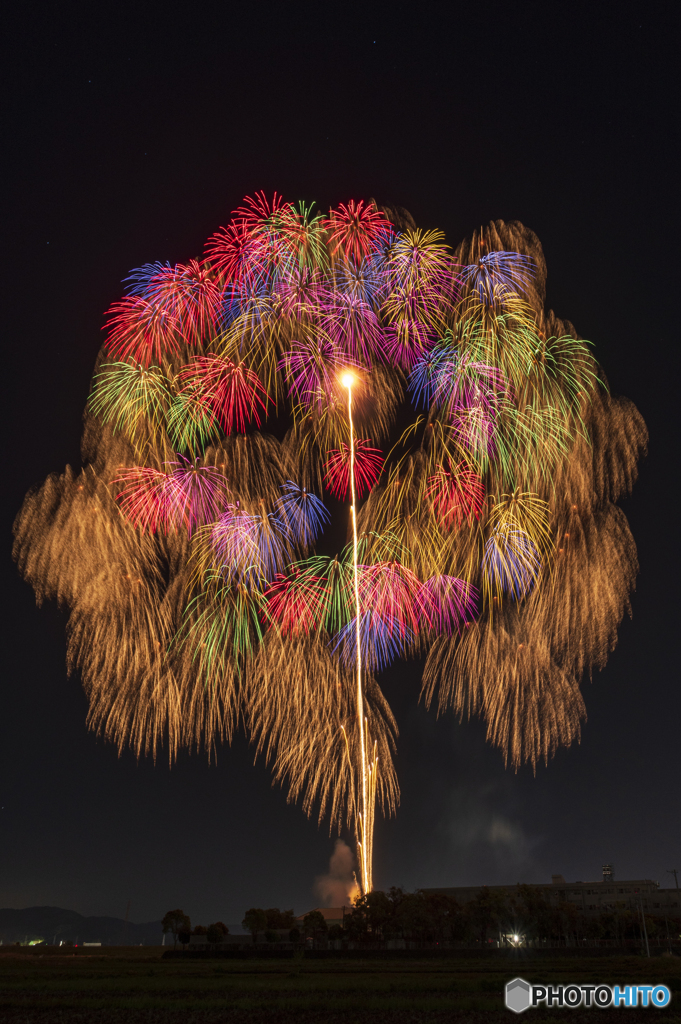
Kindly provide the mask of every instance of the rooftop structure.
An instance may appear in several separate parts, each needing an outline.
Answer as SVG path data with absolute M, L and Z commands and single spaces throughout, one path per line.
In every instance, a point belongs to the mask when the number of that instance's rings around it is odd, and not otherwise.
M 655 916 L 665 916 L 676 917 L 681 915 L 681 900 L 677 889 L 660 889 L 659 883 L 649 879 L 615 881 L 612 865 L 606 865 L 603 870 L 603 880 L 567 882 L 562 874 L 553 874 L 551 883 L 528 883 L 528 888 L 542 891 L 545 897 L 551 904 L 568 903 L 588 915 L 614 910 L 638 910 L 642 907 L 645 913 Z M 426 888 L 423 893 L 442 893 L 453 897 L 462 905 L 473 900 L 483 888 L 511 896 L 518 886 L 512 885 L 479 886 Z

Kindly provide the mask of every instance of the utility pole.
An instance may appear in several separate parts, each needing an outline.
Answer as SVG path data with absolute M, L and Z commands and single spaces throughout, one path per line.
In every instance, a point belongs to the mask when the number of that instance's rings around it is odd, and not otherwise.
M 676 888 L 677 892 L 677 898 L 679 895 L 679 890 L 678 871 L 675 867 L 674 869 L 668 869 L 667 873 L 673 874 L 675 881 Z
M 647 957 L 650 958 L 650 951 L 644 912 L 643 909 L 642 898 L 640 898 L 640 908 L 646 947 L 647 953 Z

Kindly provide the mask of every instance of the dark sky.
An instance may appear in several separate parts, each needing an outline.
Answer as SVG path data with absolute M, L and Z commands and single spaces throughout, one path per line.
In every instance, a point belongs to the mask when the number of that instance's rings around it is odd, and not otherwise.
M 650 429 L 650 452 L 627 510 L 642 566 L 632 609 L 606 670 L 584 685 L 588 716 L 581 744 L 561 753 L 545 768 L 509 773 L 478 722 L 462 726 L 418 707 L 419 666 L 401 662 L 381 679 L 402 729 L 397 764 L 403 793 L 398 817 L 377 827 L 375 878 L 379 887 L 547 881 L 553 871 L 579 880 L 598 878 L 603 861 L 613 861 L 618 877 L 649 877 L 670 885 L 667 869 L 681 866 L 678 545 L 678 100 L 676 72 L 679 38 L 673 3 L 351 3 L 23 3 L 7 8 L 3 80 L 4 215 L 2 325 L 4 330 L 3 661 L 0 727 L 0 906 L 59 905 L 85 913 L 123 916 L 129 899 L 132 920 L 152 920 L 178 904 L 198 923 L 222 918 L 235 929 L 250 905 L 311 908 L 314 878 L 326 870 L 334 841 L 285 799 L 243 741 L 219 750 L 217 765 L 185 755 L 173 769 L 117 753 L 85 730 L 86 703 L 77 678 L 66 678 L 64 616 L 51 605 L 39 610 L 10 558 L 10 529 L 27 488 L 67 463 L 78 464 L 80 427 L 105 309 L 119 296 L 126 271 L 146 261 L 190 259 L 245 195 L 261 188 L 328 205 L 359 196 L 405 206 L 422 227 L 441 227 L 452 244 L 491 218 L 519 219 L 538 232 L 548 260 L 548 304 L 593 342 L 614 391 L 628 395 L 640 408 Z

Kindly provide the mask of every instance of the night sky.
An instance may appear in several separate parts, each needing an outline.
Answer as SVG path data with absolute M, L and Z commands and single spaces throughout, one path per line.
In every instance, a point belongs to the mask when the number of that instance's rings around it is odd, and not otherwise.
M 633 496 L 624 505 L 638 545 L 641 569 L 632 609 L 606 670 L 583 683 L 588 716 L 580 743 L 537 770 L 506 771 L 500 754 L 486 746 L 482 723 L 460 724 L 418 706 L 419 665 L 400 661 L 380 678 L 401 729 L 397 763 L 403 797 L 397 818 L 377 826 L 375 876 L 377 887 L 543 882 L 559 871 L 569 880 L 597 879 L 604 861 L 612 861 L 618 878 L 651 878 L 674 885 L 667 869 L 681 866 L 679 642 L 678 253 L 678 30 L 673 3 L 300 3 L 95 4 L 17 3 L 5 15 L 2 352 L 4 361 L 2 700 L 0 725 L 0 907 L 53 904 L 88 914 L 108 914 L 144 922 L 180 905 L 196 923 L 223 919 L 236 931 L 247 906 L 293 907 L 298 914 L 315 906 L 314 879 L 326 870 L 334 839 L 287 800 L 243 740 L 218 750 L 217 764 L 185 754 L 174 767 L 123 756 L 85 729 L 86 702 L 78 679 L 65 675 L 65 615 L 50 604 L 40 609 L 11 561 L 11 524 L 29 487 L 78 460 L 81 422 L 105 312 L 130 268 L 155 260 L 183 261 L 201 254 L 204 242 L 247 194 L 259 189 L 328 206 L 360 196 L 406 207 L 421 227 L 444 229 L 451 245 L 490 219 L 521 220 L 539 234 L 548 262 L 548 305 L 593 343 L 613 390 L 634 400 L 650 429 L 650 449 Z

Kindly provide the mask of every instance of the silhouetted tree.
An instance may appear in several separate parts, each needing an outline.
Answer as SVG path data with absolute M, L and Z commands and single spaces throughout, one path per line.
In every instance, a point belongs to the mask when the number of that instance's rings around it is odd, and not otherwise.
M 458 938 L 461 932 L 461 909 L 456 899 L 443 893 L 429 893 L 420 891 L 426 907 L 429 920 L 429 927 L 437 941 L 443 942 L 449 939 Z
M 483 944 L 487 943 L 487 934 L 490 929 L 497 929 L 504 913 L 507 893 L 503 891 L 491 890 L 485 885 L 478 891 L 473 899 L 466 908 L 472 922 L 474 930 Z
M 206 934 L 207 939 L 209 943 L 214 944 L 222 942 L 229 931 L 228 927 L 221 922 L 216 922 L 216 923 L 209 925 Z
M 255 945 L 258 932 L 264 931 L 267 926 L 267 918 L 264 910 L 260 908 L 250 908 L 245 914 L 242 925 L 245 929 L 251 933 Z
M 304 931 L 307 936 L 311 936 L 316 943 L 318 934 L 325 934 L 328 929 L 326 921 L 322 913 L 318 910 L 314 910 L 305 915 L 303 922 Z
M 162 921 L 162 929 L 164 934 L 169 932 L 173 934 L 174 940 L 174 947 L 176 946 L 178 935 L 181 930 L 187 930 L 191 929 L 191 923 L 189 918 L 180 908 L 166 913 Z
M 423 941 L 431 924 L 429 909 L 421 893 L 407 893 L 396 908 L 395 921 L 398 929 L 405 938 L 417 941 Z
M 289 929 L 295 926 L 295 917 L 292 909 L 282 911 L 277 908 L 271 908 L 264 911 L 266 918 L 268 929 Z
M 356 899 L 351 917 L 356 923 L 355 931 L 359 931 L 364 938 L 370 932 L 373 938 L 384 938 L 384 931 L 388 930 L 393 916 L 393 907 L 385 893 L 379 890 L 375 890 Z

